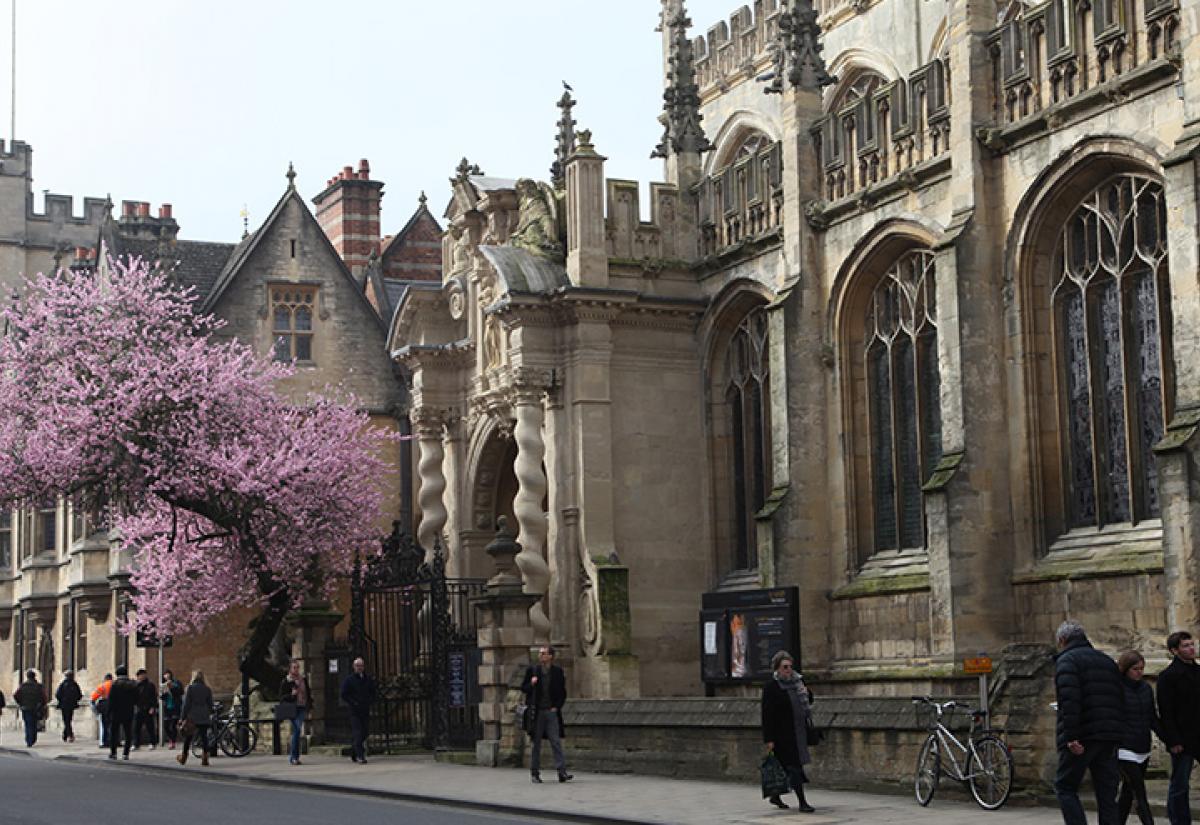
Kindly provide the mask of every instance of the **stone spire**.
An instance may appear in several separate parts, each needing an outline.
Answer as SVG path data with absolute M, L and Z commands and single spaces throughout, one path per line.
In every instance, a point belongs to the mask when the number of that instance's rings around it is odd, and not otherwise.
M 650 156 L 665 158 L 673 154 L 706 152 L 712 148 L 701 126 L 699 87 L 696 82 L 693 49 L 687 33 L 691 23 L 681 0 L 665 0 L 663 7 L 664 22 L 669 31 L 668 80 L 664 95 L 664 112 L 665 126 L 663 139 Z
M 571 87 L 564 82 L 564 92 L 557 104 L 562 113 L 557 125 L 555 160 L 550 169 L 552 182 L 555 189 L 560 191 L 566 187 L 566 163 L 571 154 L 575 151 L 576 141 L 574 127 L 576 123 L 572 116 L 572 109 L 576 102 L 571 96 Z
M 833 83 L 837 79 L 828 74 L 821 52 L 824 46 L 819 42 L 820 30 L 811 0 L 784 0 L 785 5 L 780 18 L 778 40 L 773 47 L 775 68 L 764 91 L 769 94 L 783 92 L 785 80 L 791 87 L 817 90 Z

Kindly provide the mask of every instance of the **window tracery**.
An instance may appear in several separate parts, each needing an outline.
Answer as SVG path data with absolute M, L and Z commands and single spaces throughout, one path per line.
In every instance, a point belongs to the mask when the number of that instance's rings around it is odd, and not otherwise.
M 725 399 L 731 424 L 732 446 L 732 490 L 734 499 L 735 543 L 734 562 L 736 569 L 755 569 L 758 563 L 755 530 L 755 516 L 762 508 L 771 489 L 769 422 L 769 362 L 767 317 L 765 309 L 760 307 L 749 314 L 741 323 L 731 338 L 726 356 L 726 376 Z

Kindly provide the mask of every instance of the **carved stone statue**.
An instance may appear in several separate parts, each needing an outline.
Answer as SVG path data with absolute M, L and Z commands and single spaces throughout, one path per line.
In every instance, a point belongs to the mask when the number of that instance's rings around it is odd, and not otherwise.
M 553 191 L 544 185 L 529 179 L 519 179 L 516 184 L 516 190 L 519 200 L 519 220 L 517 228 L 509 238 L 509 245 L 525 249 L 538 256 L 562 259 L 564 255 L 564 247 L 558 230 L 557 205 Z

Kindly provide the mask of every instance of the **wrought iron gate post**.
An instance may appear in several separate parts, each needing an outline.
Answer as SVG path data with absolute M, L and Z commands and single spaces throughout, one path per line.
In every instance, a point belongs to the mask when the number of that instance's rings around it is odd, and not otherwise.
M 449 744 L 449 686 L 448 682 L 450 637 L 453 632 L 445 573 L 445 559 L 441 542 L 439 538 L 435 540 L 433 557 L 429 566 L 429 584 L 432 668 L 431 738 L 435 748 L 446 748 Z

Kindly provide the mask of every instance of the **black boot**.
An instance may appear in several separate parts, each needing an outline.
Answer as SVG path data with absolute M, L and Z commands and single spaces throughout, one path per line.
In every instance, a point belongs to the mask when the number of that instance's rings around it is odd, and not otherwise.
M 789 806 L 783 801 L 779 795 L 776 795 L 769 797 L 769 801 L 774 805 L 779 808 L 784 809 L 789 809 Z
M 810 813 L 815 812 L 815 808 L 809 805 L 806 800 L 802 785 L 798 785 L 795 790 L 798 800 L 798 810 L 805 813 Z

